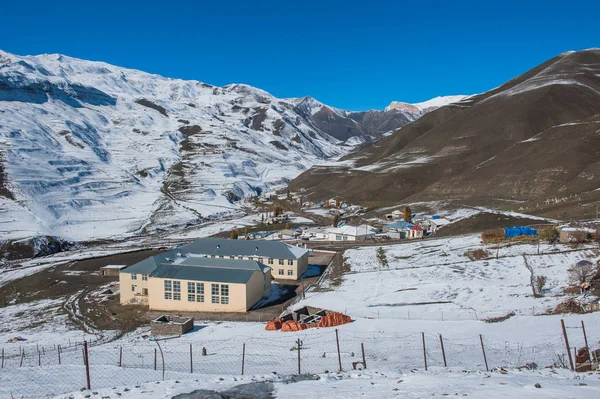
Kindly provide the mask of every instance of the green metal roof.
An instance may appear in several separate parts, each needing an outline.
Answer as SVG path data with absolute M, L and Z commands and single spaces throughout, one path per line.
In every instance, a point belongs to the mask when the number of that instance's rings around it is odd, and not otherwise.
M 245 284 L 257 270 L 209 267 L 184 265 L 160 265 L 149 275 L 152 277 L 169 279 L 182 280 L 203 281 L 225 283 L 234 283 Z

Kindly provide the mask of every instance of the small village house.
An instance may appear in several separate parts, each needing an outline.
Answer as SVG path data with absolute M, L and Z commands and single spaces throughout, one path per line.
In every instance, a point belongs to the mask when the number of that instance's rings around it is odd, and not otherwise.
M 389 237 L 393 239 L 408 239 L 423 238 L 424 234 L 424 229 L 414 224 L 403 221 L 397 221 L 384 226 L 383 230 L 385 234 Z
M 331 229 L 327 231 L 328 241 L 364 241 L 373 238 L 377 232 L 377 229 L 369 225 L 364 224 L 359 226 L 353 226 L 347 225 L 340 227 Z

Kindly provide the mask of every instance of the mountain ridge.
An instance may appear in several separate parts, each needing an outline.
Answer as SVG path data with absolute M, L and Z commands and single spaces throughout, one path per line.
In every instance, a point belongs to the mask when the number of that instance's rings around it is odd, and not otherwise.
M 330 107 L 310 97 L 290 100 L 276 98 L 266 91 L 244 84 L 231 84 L 220 87 L 194 80 L 168 78 L 134 69 L 117 67 L 101 61 L 88 61 L 58 54 L 20 56 L 0 51 L 0 234 L 0 240 L 50 235 L 78 241 L 164 231 L 240 213 L 240 199 L 286 185 L 292 179 L 315 163 L 329 161 L 350 152 L 355 146 L 374 140 L 415 119 L 414 115 L 397 111 L 372 111 L 357 113 Z

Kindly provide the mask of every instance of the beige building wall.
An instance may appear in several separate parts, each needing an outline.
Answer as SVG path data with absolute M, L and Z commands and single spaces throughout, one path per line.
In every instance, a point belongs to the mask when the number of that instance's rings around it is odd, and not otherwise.
M 270 291 L 271 278 L 270 273 L 266 273 L 266 291 L 263 283 L 265 279 L 262 272 L 255 271 L 247 284 L 239 284 L 172 279 L 149 277 L 149 310 L 177 311 L 188 312 L 244 312 Z M 219 304 L 212 303 L 212 284 L 219 284 L 219 295 L 221 292 L 221 284 L 229 285 L 229 304 L 224 304 L 220 303 L 221 294 L 219 297 Z M 180 296 L 181 300 L 165 299 L 164 280 L 179 281 L 181 287 Z M 188 301 L 188 283 L 204 283 L 204 302 Z
M 292 261 L 275 259 L 273 260 L 273 264 L 265 263 L 268 266 L 272 268 L 272 274 L 274 279 L 283 280 L 299 280 L 300 276 L 308 269 L 308 253 L 305 253 L 302 257 L 297 260 Z M 283 264 L 280 262 L 283 261 Z
M 119 273 L 120 293 L 120 304 L 148 304 L 148 287 L 149 279 L 146 275 L 126 273 Z

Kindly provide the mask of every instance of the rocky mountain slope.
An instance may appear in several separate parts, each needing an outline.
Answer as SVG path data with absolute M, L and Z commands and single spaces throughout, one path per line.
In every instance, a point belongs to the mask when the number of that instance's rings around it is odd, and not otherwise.
M 354 148 L 416 119 L 412 113 L 396 110 L 353 113 L 329 107 L 309 97 L 297 99 L 279 99 L 262 90 L 239 84 L 218 87 L 196 81 L 171 79 L 134 70 L 57 55 L 21 56 L 0 52 L 0 240 L 49 235 L 74 240 L 85 240 L 143 233 L 200 222 L 208 218 L 226 216 L 239 210 L 239 199 L 285 184 L 315 163 L 336 159 Z
M 345 157 L 336 165 L 316 166 L 292 181 L 292 188 L 305 188 L 318 197 L 338 195 L 353 201 L 376 204 L 431 199 L 465 198 L 486 200 L 492 198 L 519 200 L 541 199 L 595 190 L 600 187 L 600 49 L 592 49 L 583 51 L 564 53 L 488 92 L 467 98 L 432 111 L 386 138 Z

